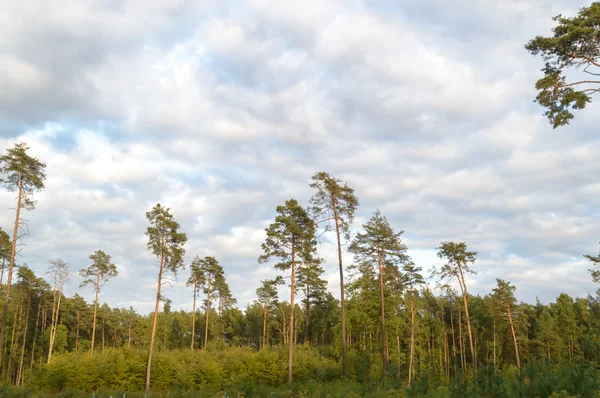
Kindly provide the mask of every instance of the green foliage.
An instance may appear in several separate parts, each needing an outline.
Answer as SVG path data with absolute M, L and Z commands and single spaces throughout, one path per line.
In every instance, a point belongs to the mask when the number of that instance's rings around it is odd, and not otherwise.
M 0 156 L 0 173 L 4 175 L 2 181 L 9 192 L 21 191 L 21 206 L 26 209 L 30 210 L 36 207 L 32 197 L 33 193 L 44 188 L 44 183 L 46 176 L 45 172 L 46 164 L 31 156 L 27 152 L 30 148 L 26 143 L 16 143 L 14 147 L 7 150 L 5 155 Z
M 591 95 L 599 91 L 600 82 L 597 78 L 600 66 L 598 59 L 600 55 L 600 2 L 594 2 L 589 6 L 581 9 L 576 17 L 570 18 L 559 15 L 553 18 L 557 23 L 553 29 L 553 36 L 549 37 L 538 36 L 527 43 L 525 48 L 535 55 L 541 55 L 545 63 L 544 76 L 536 82 L 536 88 L 539 92 L 536 99 L 538 103 L 547 109 L 544 114 L 555 128 L 567 124 L 574 117 L 571 111 L 582 109 L 591 101 Z M 569 69 L 580 71 L 580 75 L 573 81 L 568 82 L 564 73 Z
M 155 256 L 164 258 L 164 268 L 172 273 L 176 274 L 178 270 L 183 267 L 183 257 L 185 253 L 183 246 L 187 240 L 187 235 L 179 231 L 180 225 L 174 219 L 169 209 L 157 204 L 146 215 L 150 225 L 147 229 L 146 234 L 148 237 L 147 247 Z

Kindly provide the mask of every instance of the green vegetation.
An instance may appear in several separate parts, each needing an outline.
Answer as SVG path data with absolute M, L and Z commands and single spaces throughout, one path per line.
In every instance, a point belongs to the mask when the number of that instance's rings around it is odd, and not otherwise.
M 377 209 L 355 234 L 349 233 L 359 201 L 352 187 L 324 171 L 316 173 L 309 184 L 314 193 L 306 207 L 293 197 L 275 209 L 273 222 L 267 227 L 259 263 L 281 270 L 282 275 L 261 281 L 254 300 L 240 310 L 226 280 L 228 265 L 211 256 L 186 255 L 187 236 L 171 210 L 158 204 L 146 213 L 148 264 L 158 269 L 154 312 L 140 315 L 134 308 L 113 308 L 100 303 L 102 286 L 119 275 L 110 255 L 98 249 L 90 257 L 92 264 L 80 271 L 84 285 L 93 285 L 94 302 L 89 303 L 77 294 L 67 298 L 62 292 L 70 274 L 68 264 L 61 259 L 51 260 L 46 281 L 25 264 L 16 264 L 15 253 L 24 221 L 19 212 L 34 209 L 33 193 L 44 188 L 45 164 L 27 154 L 28 146 L 20 142 L 0 157 L 0 172 L 6 189 L 17 194 L 12 238 L 0 228 L 0 292 L 4 297 L 0 336 L 0 397 L 73 396 L 126 396 L 213 397 L 541 397 L 600 396 L 600 294 L 574 298 L 563 293 L 552 303 L 525 303 L 515 300 L 516 286 L 501 278 L 487 295 L 474 295 L 468 291 L 477 274 L 477 252 L 470 250 L 466 242 L 443 241 L 436 249 L 444 265 L 427 275 L 413 260 L 402 229 L 394 225 Z M 537 82 L 538 102 L 547 108 L 546 115 L 555 128 L 574 118 L 570 110 L 584 108 L 598 88 L 596 79 L 567 82 L 563 72 L 571 67 L 596 77 L 593 67 L 600 67 L 600 3 L 594 2 L 573 18 L 557 17 L 553 38 L 537 37 L 529 42 L 526 49 L 545 58 L 544 77 Z M 190 268 L 187 284 L 193 298 L 192 311 L 173 310 L 164 289 L 166 277 Z M 325 267 L 333 267 L 340 272 L 340 300 L 332 296 L 323 277 Z M 585 255 L 592 264 L 592 280 L 600 283 L 600 256 Z M 282 301 L 278 296 L 278 285 L 289 287 L 289 301 Z M 354 262 L 343 263 L 343 254 L 353 254 Z M 426 283 L 427 277 L 437 282 L 435 290 Z M 335 264 L 327 264 L 321 256 L 336 259 Z M 17 283 L 12 283 L 13 270 L 17 269 Z

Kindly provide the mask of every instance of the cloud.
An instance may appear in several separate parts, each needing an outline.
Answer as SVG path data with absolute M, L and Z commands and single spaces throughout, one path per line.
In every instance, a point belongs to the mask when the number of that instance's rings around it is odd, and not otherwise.
M 562 290 L 577 296 L 594 291 L 582 254 L 596 252 L 600 230 L 595 223 L 598 167 L 597 105 L 592 104 L 569 126 L 554 132 L 532 102 L 541 61 L 524 51 L 523 44 L 536 34 L 549 33 L 553 14 L 572 14 L 577 8 L 567 0 L 498 2 L 492 1 L 313 1 L 285 4 L 262 0 L 246 2 L 139 1 L 99 2 L 20 3 L 0 1 L 4 11 L 0 16 L 0 150 L 22 139 L 29 143 L 33 154 L 48 163 L 46 189 L 37 195 L 38 209 L 25 213 L 30 232 L 19 258 L 42 275 L 50 259 L 61 257 L 72 265 L 73 279 L 66 292 L 78 291 L 78 270 L 87 266 L 91 252 L 101 248 L 115 257 L 121 275 L 107 285 L 101 297 L 112 305 L 134 306 L 143 312 L 152 310 L 157 262 L 146 249 L 146 213 L 157 201 L 171 208 L 188 237 L 186 260 L 210 254 L 220 259 L 241 307 L 253 299 L 260 280 L 276 275 L 275 269 L 257 263 L 265 227 L 273 220 L 275 207 L 291 197 L 308 204 L 310 176 L 323 169 L 349 182 L 361 200 L 354 231 L 379 207 L 397 230 L 402 230 L 415 261 L 426 269 L 438 261 L 434 249 L 444 240 L 462 240 L 479 253 L 471 291 L 486 294 L 499 277 L 514 282 L 520 299 L 550 301 Z M 339 281 L 333 237 L 324 235 L 320 249 L 331 291 L 337 295 Z M 166 293 L 176 307 L 190 308 L 185 270 Z M 0 213 L 0 226 L 11 229 L 14 200 L 12 193 L 0 192 L 6 210 Z M 352 264 L 352 255 L 344 253 L 345 264 Z

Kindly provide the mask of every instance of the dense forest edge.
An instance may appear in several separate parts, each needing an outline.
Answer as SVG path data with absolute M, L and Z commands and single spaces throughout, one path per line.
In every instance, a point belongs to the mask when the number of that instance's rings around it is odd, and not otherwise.
M 443 241 L 435 248 L 443 266 L 425 270 L 411 259 L 402 232 L 377 209 L 362 226 L 353 225 L 359 198 L 351 186 L 326 172 L 316 172 L 309 183 L 313 194 L 307 204 L 291 198 L 275 209 L 273 221 L 266 229 L 258 262 L 279 270 L 277 278 L 262 280 L 254 301 L 240 309 L 227 281 L 227 266 L 217 258 L 186 253 L 187 236 L 176 219 L 176 210 L 157 204 L 146 212 L 148 263 L 157 267 L 154 312 L 142 315 L 133 308 L 114 308 L 102 303 L 102 288 L 119 276 L 117 263 L 101 248 L 90 254 L 87 266 L 79 270 L 62 259 L 51 259 L 44 278 L 18 259 L 29 229 L 24 213 L 35 210 L 34 194 L 44 189 L 47 164 L 30 154 L 29 145 L 20 141 L 0 156 L 1 182 L 6 190 L 14 193 L 14 224 L 0 231 L 0 292 L 3 302 L 0 330 L 0 397 L 86 396 L 105 397 L 373 397 L 600 397 L 600 290 L 583 298 L 562 293 L 551 303 L 519 303 L 515 297 L 516 286 L 500 277 L 489 294 L 475 295 L 468 291 L 476 277 L 478 253 L 461 241 Z M 556 16 L 552 37 L 535 37 L 524 48 L 544 60 L 543 77 L 536 82 L 537 100 L 554 129 L 570 123 L 574 111 L 584 109 L 596 92 L 600 53 L 600 2 L 594 2 L 573 17 Z M 172 309 L 166 280 L 185 270 L 193 311 Z M 82 278 L 81 292 L 94 293 L 92 303 L 77 294 L 67 298 L 63 288 L 74 273 Z M 323 276 L 326 267 L 339 271 L 339 299 L 332 295 Z M 583 254 L 589 261 L 592 281 L 600 283 L 600 255 Z M 327 265 L 321 257 L 325 235 L 334 248 L 336 263 Z M 591 75 L 588 79 L 567 81 L 567 69 Z M 279 290 L 286 288 L 290 301 L 280 300 Z M 345 252 L 354 256 L 350 264 L 343 261 Z

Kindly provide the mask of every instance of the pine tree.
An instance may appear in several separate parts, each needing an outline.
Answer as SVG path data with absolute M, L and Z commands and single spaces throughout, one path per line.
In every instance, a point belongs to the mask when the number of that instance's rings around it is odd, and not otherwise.
M 99 293 L 101 289 L 108 280 L 118 275 L 118 271 L 116 265 L 111 262 L 111 256 L 101 250 L 97 250 L 89 257 L 92 261 L 92 264 L 86 269 L 81 269 L 79 273 L 84 279 L 80 286 L 81 287 L 91 284 L 94 286 L 95 295 L 94 304 L 94 309 L 90 355 L 93 356 L 95 339 L 97 310 Z
M 515 286 L 509 285 L 511 283 L 497 278 L 497 287 L 493 289 L 493 298 L 499 308 L 499 311 L 508 319 L 514 344 L 517 368 L 520 369 L 519 349 L 513 320 L 514 314 L 514 308 L 516 304 L 516 300 L 514 296 Z
M 218 295 L 218 285 L 224 273 L 223 269 L 217 260 L 211 256 L 207 256 L 203 258 L 196 257 L 192 264 L 192 269 L 193 277 L 197 284 L 198 288 L 202 288 L 206 295 L 205 308 L 205 324 L 204 343 L 203 348 L 206 348 L 208 343 L 209 317 L 211 306 L 211 301 L 213 297 Z
M 277 215 L 274 222 L 266 230 L 266 241 L 262 244 L 263 254 L 259 258 L 259 262 L 264 263 L 273 258 L 280 260 L 274 267 L 283 271 L 290 270 L 290 308 L 288 366 L 288 383 L 292 382 L 293 347 L 294 343 L 294 312 L 295 280 L 298 267 L 311 262 L 314 257 L 316 242 L 314 221 L 310 218 L 305 209 L 301 207 L 295 199 L 291 199 L 285 202 L 285 206 L 280 206 L 276 208 Z
M 305 304 L 304 317 L 305 324 L 304 343 L 306 344 L 309 339 L 310 306 L 312 301 L 323 294 L 326 290 L 328 282 L 321 278 L 321 275 L 325 272 L 322 266 L 323 260 L 319 258 L 314 258 L 311 262 L 303 264 L 303 266 L 298 269 L 297 280 L 297 289 L 303 291 L 305 295 L 304 306 Z
M 335 229 L 340 279 L 341 334 L 342 350 L 342 368 L 344 377 L 348 376 L 346 352 L 347 347 L 345 301 L 344 272 L 342 260 L 341 238 L 350 239 L 350 226 L 352 225 L 355 211 L 359 204 L 358 198 L 354 195 L 354 190 L 345 183 L 341 185 L 342 181 L 332 176 L 325 172 L 318 172 L 312 178 L 313 182 L 311 186 L 316 192 L 310 202 L 312 207 L 311 209 L 318 223 L 325 223 L 325 231 L 330 231 Z M 330 225 L 332 220 L 335 226 Z
M 363 226 L 365 233 L 357 233 L 350 245 L 349 250 L 354 253 L 357 263 L 367 264 L 378 269 L 379 273 L 379 285 L 380 295 L 381 317 L 383 370 L 385 375 L 388 364 L 388 345 L 386 333 L 385 318 L 385 300 L 384 269 L 387 267 L 396 267 L 400 264 L 405 263 L 408 259 L 406 252 L 407 248 L 401 241 L 401 236 L 404 232 L 395 233 L 384 216 L 383 217 L 377 209 L 374 214 Z
M 5 231 L 0 228 L 0 258 L 2 262 L 0 274 L 0 286 L 2 286 L 3 279 L 5 268 L 6 263 L 7 259 L 10 262 L 11 251 L 12 247 L 11 241 L 9 235 Z
M 411 337 L 410 344 L 409 370 L 408 375 L 408 383 L 410 386 L 412 378 L 415 374 L 414 367 L 415 345 L 415 331 L 417 322 L 416 317 L 415 298 L 418 294 L 419 287 L 426 282 L 421 274 L 422 268 L 417 266 L 412 262 L 408 262 L 403 266 L 404 276 L 404 281 L 408 298 L 408 304 L 410 311 L 410 333 Z
M 261 280 L 261 286 L 256 290 L 257 300 L 262 306 L 263 310 L 263 330 L 261 342 L 261 347 L 263 348 L 267 346 L 267 319 L 268 311 L 274 308 L 278 302 L 278 296 L 277 285 L 284 284 L 282 276 L 279 276 L 274 279 Z
M 151 225 L 147 228 L 146 235 L 148 238 L 147 248 L 159 259 L 159 270 L 157 280 L 157 290 L 151 336 L 148 356 L 145 388 L 148 393 L 150 388 L 151 366 L 159 308 L 159 304 L 161 297 L 161 289 L 163 282 L 164 274 L 167 272 L 175 273 L 184 266 L 183 259 L 185 252 L 183 247 L 187 239 L 186 233 L 179 232 L 180 227 L 179 223 L 175 221 L 169 209 L 157 204 L 145 215 Z
M 35 158 L 28 155 L 27 152 L 30 148 L 24 143 L 16 143 L 13 148 L 8 149 L 6 154 L 0 157 L 0 173 L 4 176 L 2 181 L 9 192 L 17 192 L 16 211 L 13 234 L 11 251 L 9 257 L 9 264 L 2 320 L 0 324 L 0 365 L 1 367 L 4 348 L 5 333 L 8 310 L 8 305 L 10 297 L 10 288 L 15 260 L 17 242 L 20 238 L 18 234 L 19 228 L 21 224 L 21 209 L 32 210 L 36 207 L 33 198 L 33 193 L 44 188 L 44 182 L 46 177 L 45 170 L 46 165 Z
M 63 294 L 64 285 L 70 278 L 69 269 L 69 265 L 61 259 L 50 261 L 50 266 L 47 273 L 51 275 L 52 281 L 52 288 L 53 300 L 52 315 L 49 340 L 48 359 L 48 363 L 50 362 L 52 355 L 56 338 L 58 327 L 58 322 L 59 318 L 61 301 Z
M 467 301 L 468 294 L 466 282 L 465 278 L 465 274 L 476 274 L 476 272 L 471 270 L 470 265 L 474 263 L 476 259 L 477 253 L 468 251 L 466 243 L 462 242 L 458 243 L 452 242 L 442 242 L 437 254 L 440 259 L 445 259 L 447 263 L 442 266 L 440 270 L 434 270 L 433 274 L 442 284 L 454 281 L 458 282 L 461 290 L 467 325 L 467 329 L 469 340 L 473 371 L 476 372 L 477 368 L 476 356 L 473 339 Z

